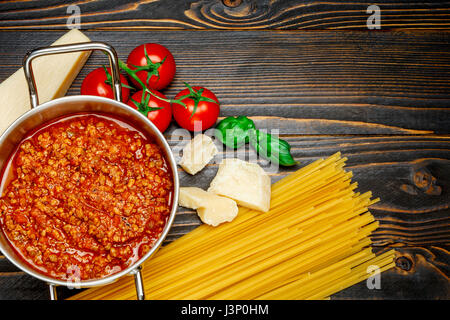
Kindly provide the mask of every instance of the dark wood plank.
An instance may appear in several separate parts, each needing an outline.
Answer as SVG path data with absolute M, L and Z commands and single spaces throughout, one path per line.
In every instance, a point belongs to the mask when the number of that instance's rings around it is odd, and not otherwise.
M 238 32 L 196 31 L 180 31 L 128 32 L 85 32 L 91 39 L 107 42 L 114 46 L 124 61 L 133 47 L 146 42 L 156 42 L 167 46 L 174 54 L 178 66 L 175 81 L 163 92 L 171 98 L 184 87 L 183 80 L 195 85 L 205 85 L 216 93 L 222 105 L 221 116 L 242 115 L 257 116 L 269 127 L 290 128 L 288 133 L 318 134 L 399 134 L 450 133 L 450 36 L 450 32 L 357 32 L 353 31 L 337 33 L 329 31 L 242 31 Z M 52 42 L 63 32 L 0 32 L 0 82 L 19 67 L 26 51 Z M 82 78 L 90 71 L 106 63 L 105 57 L 100 53 L 94 53 L 69 91 L 68 95 L 79 94 Z
M 425 135 L 421 136 L 328 136 L 294 135 L 281 135 L 292 145 L 295 158 L 301 162 L 301 167 L 319 158 L 328 156 L 338 151 L 348 158 L 347 169 L 352 171 L 354 175 L 353 180 L 359 183 L 359 191 L 373 190 L 374 195 L 381 198 L 380 202 L 372 206 L 371 210 L 381 225 L 372 236 L 377 251 L 395 248 L 398 252 L 397 263 L 398 267 L 382 275 L 382 290 L 369 290 L 364 282 L 337 294 L 334 299 L 421 299 L 450 298 L 449 278 L 450 274 L 449 263 L 450 227 L 450 136 Z M 46 299 L 48 293 L 44 286 L 42 290 L 37 281 L 19 272 L 8 262 L 0 257 L 0 272 L 4 272 L 0 279 L 0 298 Z M 217 160 L 221 157 L 247 157 L 254 156 L 254 151 L 244 149 L 235 153 L 228 150 L 222 151 L 211 164 L 195 176 L 191 176 L 179 169 L 181 185 L 207 188 L 217 170 Z M 164 244 L 174 240 L 198 226 L 200 221 L 194 211 L 180 207 L 171 231 Z M 166 136 L 175 154 L 180 143 L 177 139 L 173 129 Z M 277 181 L 298 167 L 271 173 L 272 181 Z M 75 291 L 61 289 L 61 297 L 72 295 Z M 42 292 L 36 293 L 38 287 Z
M 369 290 L 365 281 L 359 283 L 345 290 L 333 295 L 332 299 L 338 300 L 363 299 L 368 296 L 372 299 L 392 299 L 393 296 L 397 300 L 448 300 L 450 296 L 449 271 L 448 267 L 449 263 L 448 254 L 449 247 L 438 247 L 431 246 L 427 247 L 405 247 L 397 250 L 401 253 L 396 259 L 397 267 L 381 274 L 381 289 Z
M 16 270 L 12 272 L 0 272 L 0 300 L 15 300 L 19 299 L 36 300 L 44 300 L 49 299 L 47 285 L 41 281 L 37 281 L 33 278 L 22 272 Z M 4 263 L 3 258 L 0 258 L 0 262 L 3 264 Z
M 449 81 L 450 57 L 447 49 L 450 34 L 446 32 L 346 32 L 252 31 L 230 32 L 203 31 L 137 32 L 86 32 L 93 39 L 111 43 L 124 61 L 128 52 L 140 43 L 152 41 L 164 44 L 174 53 L 178 67 L 175 82 L 164 92 L 171 98 L 182 88 L 182 81 L 208 86 L 216 92 L 222 104 L 221 117 L 241 114 L 250 116 L 259 128 L 275 129 L 291 144 L 294 157 L 305 165 L 320 157 L 326 157 L 340 150 L 348 159 L 348 168 L 353 171 L 361 191 L 371 190 L 382 200 L 371 208 L 381 225 L 373 237 L 377 251 L 395 247 L 399 253 L 396 268 L 382 275 L 382 290 L 368 290 L 364 282 L 336 294 L 335 299 L 449 299 L 450 189 Z M 17 69 L 26 51 L 53 42 L 62 32 L 12 32 L 0 32 L 0 82 Z M 26 275 L 0 256 L 0 299 L 47 299 L 48 293 L 45 284 Z M 165 244 L 197 227 L 201 223 L 194 211 L 180 208 L 174 225 Z M 180 170 L 181 185 L 206 188 L 217 170 L 217 163 L 213 162 L 193 178 Z M 69 95 L 78 94 L 83 76 L 106 61 L 101 54 L 94 54 L 69 91 Z M 176 154 L 180 147 L 180 137 L 187 135 L 173 124 L 165 135 Z M 243 149 L 236 152 L 223 149 L 218 156 L 255 157 L 254 150 Z M 273 182 L 297 168 L 274 171 L 263 161 L 258 162 L 271 172 Z M 71 295 L 75 291 L 59 289 L 62 297 Z
M 17 30 L 44 29 L 65 29 L 69 14 L 67 10 L 69 4 L 78 6 L 81 14 L 82 29 L 162 29 L 320 29 L 367 29 L 366 22 L 369 16 L 366 11 L 373 1 L 354 1 L 350 2 L 328 1 L 248 0 L 227 2 L 240 4 L 236 7 L 224 5 L 223 0 L 161 0 L 157 1 L 139 0 L 131 1 L 117 0 L 85 1 L 39 0 L 41 1 L 1 1 L 0 6 L 0 27 Z M 381 9 L 381 29 L 404 28 L 434 28 L 449 29 L 450 7 L 448 1 L 433 1 L 429 2 L 413 1 L 408 2 L 402 1 L 385 0 L 375 2 Z

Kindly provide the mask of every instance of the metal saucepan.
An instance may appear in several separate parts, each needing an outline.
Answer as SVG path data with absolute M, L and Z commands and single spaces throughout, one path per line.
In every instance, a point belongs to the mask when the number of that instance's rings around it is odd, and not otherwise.
M 0 173 L 7 162 L 10 155 L 29 131 L 48 121 L 68 115 L 83 112 L 98 112 L 112 115 L 121 118 L 134 125 L 144 133 L 153 138 L 155 142 L 160 146 L 171 169 L 173 177 L 173 190 L 171 211 L 164 229 L 160 237 L 148 253 L 135 263 L 122 271 L 103 278 L 91 280 L 85 280 L 74 283 L 52 278 L 33 269 L 13 250 L 2 231 L 0 233 L 0 251 L 16 266 L 28 274 L 49 284 L 50 294 L 50 299 L 56 299 L 56 286 L 76 286 L 82 288 L 108 284 L 127 274 L 134 275 L 138 300 L 145 299 L 140 265 L 156 252 L 168 233 L 176 214 L 178 200 L 179 184 L 176 162 L 167 141 L 153 123 L 140 113 L 121 102 L 121 87 L 119 75 L 118 60 L 116 52 L 110 45 L 100 42 L 89 42 L 76 44 L 47 47 L 34 50 L 27 54 L 24 60 L 24 69 L 26 78 L 28 82 L 32 109 L 23 115 L 10 125 L 0 138 Z M 114 95 L 116 100 L 94 96 L 71 96 L 59 98 L 39 105 L 35 82 L 32 69 L 32 60 L 37 57 L 45 55 L 84 51 L 99 50 L 108 55 L 112 73 Z

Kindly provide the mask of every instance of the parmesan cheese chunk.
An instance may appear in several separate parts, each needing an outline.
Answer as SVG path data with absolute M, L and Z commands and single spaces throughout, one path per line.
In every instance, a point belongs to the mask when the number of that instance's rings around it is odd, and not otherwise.
M 183 155 L 181 160 L 179 164 L 185 171 L 192 175 L 193 175 L 202 170 L 213 158 L 218 152 L 217 148 L 214 143 L 210 137 L 203 134 L 198 134 L 184 147 L 183 151 Z
M 217 174 L 211 183 L 208 191 L 223 196 L 228 197 L 236 201 L 239 205 L 261 211 L 266 212 L 270 209 L 271 186 L 271 180 L 269 175 L 257 164 L 251 163 L 237 159 L 224 159 L 220 165 Z
M 91 53 L 87 51 L 85 52 L 79 52 L 60 54 L 55 54 L 36 58 L 32 63 L 39 102 L 40 104 L 56 98 L 64 96 Z M 19 117 L 31 108 L 29 92 L 23 69 L 22 67 L 0 84 L 0 111 L 1 115 L 0 122 L 0 134 L 4 132 L 9 125 Z M 60 45 L 91 41 L 83 33 L 76 29 L 72 29 L 51 45 Z
M 212 226 L 216 226 L 224 222 L 230 222 L 235 218 L 238 212 L 238 208 L 236 202 L 228 198 L 219 196 L 196 187 L 181 187 L 179 194 L 179 205 L 185 207 L 197 210 L 198 215 L 203 222 Z

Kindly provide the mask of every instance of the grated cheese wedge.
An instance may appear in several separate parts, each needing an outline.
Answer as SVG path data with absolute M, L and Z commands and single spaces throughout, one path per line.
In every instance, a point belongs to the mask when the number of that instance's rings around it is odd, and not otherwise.
M 198 172 L 202 170 L 213 158 L 218 152 L 217 148 L 214 144 L 213 140 L 209 136 L 202 134 L 197 134 L 183 149 L 183 154 L 182 158 L 179 163 L 182 168 L 187 172 L 192 175 L 194 175 Z
M 269 175 L 257 164 L 248 162 L 238 159 L 233 159 L 229 158 L 223 160 L 219 167 L 217 174 L 211 183 L 208 191 L 216 194 L 230 198 L 236 201 L 239 205 L 261 211 L 266 212 L 270 209 L 271 187 L 271 180 Z
M 181 187 L 179 194 L 179 205 L 185 207 L 197 210 L 198 215 L 203 222 L 212 226 L 216 226 L 224 222 L 230 222 L 237 216 L 238 210 L 236 202 L 228 198 L 219 196 L 196 187 Z

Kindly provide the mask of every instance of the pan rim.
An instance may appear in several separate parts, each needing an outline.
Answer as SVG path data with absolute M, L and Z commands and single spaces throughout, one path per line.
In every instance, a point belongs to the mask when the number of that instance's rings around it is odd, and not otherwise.
M 168 219 L 162 232 L 158 239 L 147 253 L 137 261 L 125 269 L 111 275 L 105 277 L 93 279 L 77 281 L 60 280 L 44 274 L 32 268 L 24 268 L 23 263 L 19 263 L 4 247 L 3 243 L 0 241 L 0 249 L 5 257 L 18 268 L 28 274 L 40 280 L 52 285 L 81 288 L 105 285 L 113 282 L 125 275 L 132 274 L 149 258 L 157 251 L 165 239 L 171 228 L 176 215 L 178 204 L 179 180 L 176 161 L 172 151 L 168 143 L 162 134 L 151 121 L 139 112 L 133 109 L 121 102 L 107 98 L 95 96 L 83 95 L 77 95 L 63 97 L 48 101 L 35 108 L 28 111 L 13 122 L 3 133 L 0 137 L 0 145 L 3 145 L 9 135 L 28 118 L 45 110 L 65 102 L 94 102 L 110 104 L 132 113 L 146 123 L 151 129 L 152 133 L 157 137 L 158 143 L 162 145 L 169 165 L 172 171 L 173 183 L 172 207 Z M 71 112 L 63 115 L 66 116 L 77 112 Z M 120 118 L 127 120 L 122 114 Z M 3 230 L 0 231 L 4 237 Z M 111 111 L 110 114 L 115 115 Z

